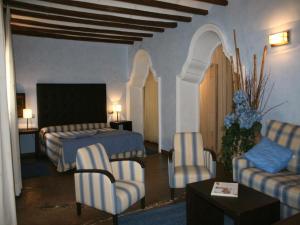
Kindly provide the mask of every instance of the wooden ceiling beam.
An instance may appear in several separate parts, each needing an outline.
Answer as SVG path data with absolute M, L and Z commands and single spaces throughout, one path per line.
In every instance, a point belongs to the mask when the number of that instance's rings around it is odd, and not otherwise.
M 200 15 L 206 15 L 208 14 L 208 10 L 198 8 L 190 7 L 172 3 L 155 0 L 113 0 L 115 1 L 124 2 L 128 3 L 141 5 L 146 6 L 171 10 L 188 13 Z
M 228 5 L 228 1 L 226 0 L 194 0 L 196 1 L 208 3 L 213 4 L 219 5 L 226 6 Z
M 66 30 L 77 31 L 94 33 L 109 34 L 121 35 L 125 36 L 136 37 L 153 37 L 153 34 L 149 33 L 128 32 L 124 31 L 113 30 L 105 29 L 100 29 L 83 27 L 73 26 L 69 26 L 65 25 L 48 23 L 31 20 L 14 18 L 11 18 L 11 23 L 17 24 L 15 23 L 21 24 L 34 26 L 38 26 L 48 28 L 61 29 Z
M 29 11 L 16 9 L 11 9 L 11 14 L 16 15 L 30 17 L 39 19 L 52 20 L 63 22 L 68 22 L 75 23 L 92 25 L 110 27 L 126 29 L 130 29 L 147 31 L 156 32 L 164 32 L 163 28 L 152 27 L 135 25 L 129 24 L 124 24 L 112 22 L 97 21 L 93 20 L 75 18 L 73 17 L 69 17 L 57 15 L 47 14 Z
M 192 18 L 187 16 L 183 16 L 170 14 L 160 13 L 148 11 L 133 9 L 114 6 L 93 3 L 80 1 L 68 0 L 41 0 L 39 1 L 55 3 L 68 6 L 72 6 L 81 8 L 108 12 L 115 13 L 130 15 L 137 16 L 154 18 L 159 19 L 163 19 L 176 21 L 183 22 L 191 22 Z
M 12 28 L 12 33 L 15 34 L 30 36 L 41 37 L 52 38 L 59 39 L 63 39 L 80 41 L 97 42 L 101 42 L 119 44 L 124 44 L 131 45 L 135 42 L 132 41 L 120 40 L 104 39 L 96 38 L 85 37 L 73 36 L 58 34 L 45 33 L 36 31 L 22 31 Z
M 11 25 L 12 29 L 20 31 L 35 31 L 43 33 L 57 34 L 68 35 L 80 36 L 85 37 L 96 38 L 100 38 L 118 40 L 138 41 L 142 41 L 142 38 L 138 37 L 119 36 L 111 35 L 100 34 L 90 33 L 81 32 L 77 31 L 73 31 L 57 29 L 51 29 L 36 27 L 31 27 L 18 24 L 11 23 Z
M 10 6 L 16 8 L 34 11 L 45 13 L 55 14 L 63 16 L 68 16 L 95 20 L 104 21 L 115 22 L 125 24 L 131 24 L 147 26 L 154 27 L 170 28 L 174 28 L 178 26 L 176 22 L 166 22 L 156 21 L 146 20 L 134 19 L 109 15 L 84 12 L 77 11 L 57 8 L 28 3 L 17 1 L 12 0 L 8 2 Z

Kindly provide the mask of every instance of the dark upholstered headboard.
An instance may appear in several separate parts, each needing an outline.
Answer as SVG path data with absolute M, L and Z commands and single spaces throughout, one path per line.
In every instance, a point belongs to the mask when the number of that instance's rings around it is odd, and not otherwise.
M 71 124 L 78 123 L 107 122 L 106 89 L 106 84 L 45 84 L 37 83 L 37 97 L 38 119 L 38 124 L 39 128 L 56 125 Z

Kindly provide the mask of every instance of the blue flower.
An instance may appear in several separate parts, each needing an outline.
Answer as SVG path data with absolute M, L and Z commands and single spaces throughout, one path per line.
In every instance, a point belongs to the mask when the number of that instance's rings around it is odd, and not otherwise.
M 239 104 L 236 104 L 235 111 L 236 115 L 239 116 L 243 113 L 249 111 L 250 109 L 250 107 L 247 101 L 245 102 L 243 102 Z
M 251 109 L 246 111 L 242 113 L 241 113 L 238 119 L 240 127 L 241 128 L 250 129 L 253 125 L 256 122 L 260 122 L 262 118 L 261 114 L 256 111 L 256 110 Z
M 227 115 L 224 120 L 224 125 L 227 129 L 231 127 L 233 123 L 238 122 L 240 128 L 249 129 L 253 126 L 255 122 L 259 122 L 262 120 L 262 116 L 261 113 L 260 113 L 255 110 L 251 108 L 249 103 L 248 98 L 245 92 L 241 90 L 234 92 L 233 102 L 234 100 L 235 106 L 235 112 Z
M 247 102 L 248 102 L 248 98 L 245 92 L 241 90 L 237 91 L 234 94 L 233 100 L 236 105 L 241 104 Z
M 236 119 L 236 117 L 234 113 L 231 113 L 227 115 L 226 116 L 224 120 L 224 125 L 227 129 L 230 128 L 235 121 Z

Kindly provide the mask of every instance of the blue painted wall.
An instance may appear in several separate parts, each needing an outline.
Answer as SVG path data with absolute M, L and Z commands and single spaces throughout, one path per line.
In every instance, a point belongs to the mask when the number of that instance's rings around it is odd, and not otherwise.
M 151 56 L 154 68 L 162 80 L 162 149 L 170 149 L 172 146 L 172 138 L 176 128 L 176 76 L 180 73 L 187 56 L 190 42 L 194 33 L 203 25 L 209 23 L 215 24 L 222 30 L 226 37 L 229 50 L 233 54 L 233 29 L 236 29 L 239 46 L 242 51 L 242 61 L 248 66 L 246 62 L 251 62 L 253 53 L 260 55 L 265 44 L 268 44 L 268 34 L 284 30 L 291 30 L 291 44 L 287 46 L 269 49 L 269 59 L 266 69 L 272 73 L 272 79 L 275 83 L 275 87 L 271 98 L 269 102 L 270 106 L 287 100 L 287 103 L 266 116 L 265 119 L 271 118 L 300 124 L 300 105 L 297 103 L 300 96 L 300 65 L 299 61 L 300 53 L 300 0 L 229 0 L 229 4 L 227 7 L 215 6 L 211 9 L 208 16 L 193 16 L 193 22 L 188 24 L 180 23 L 178 28 L 167 31 L 161 34 L 155 34 L 154 38 L 145 40 L 129 48 L 129 72 L 131 69 L 134 55 L 138 49 L 144 49 L 148 51 Z
M 36 88 L 36 83 L 107 83 L 108 109 L 109 111 L 113 102 L 120 102 L 123 106 L 122 118 L 126 115 L 125 109 L 126 101 L 126 88 L 128 65 L 128 47 L 123 45 L 113 45 L 101 43 L 94 43 L 43 38 L 28 37 L 16 35 L 13 38 L 13 45 L 16 73 L 17 92 L 25 92 L 26 96 L 26 107 L 31 108 L 36 117 L 30 120 L 30 127 L 37 127 L 37 123 Z M 21 149 L 22 153 L 31 152 L 34 148 L 34 137 L 28 136 L 21 137 Z M 26 126 L 26 119 L 19 119 L 19 126 L 22 127 Z
M 208 16 L 193 16 L 193 23 L 179 23 L 178 28 L 166 30 L 163 34 L 155 34 L 153 38 L 145 38 L 143 42 L 138 43 L 131 47 L 113 45 L 35 38 L 18 36 L 14 36 L 14 51 L 15 55 L 18 91 L 25 91 L 29 99 L 26 99 L 30 107 L 36 112 L 35 99 L 35 82 L 108 82 L 108 91 L 121 98 L 121 102 L 125 104 L 125 83 L 129 78 L 135 53 L 140 49 L 146 49 L 151 56 L 154 68 L 162 80 L 162 149 L 168 149 L 172 148 L 172 141 L 176 126 L 176 76 L 180 73 L 187 56 L 190 43 L 194 33 L 204 24 L 212 23 L 220 27 L 226 37 L 229 50 L 233 54 L 232 30 L 236 28 L 239 45 L 242 51 L 242 62 L 250 62 L 253 53 L 261 54 L 264 45 L 268 43 L 268 34 L 284 30 L 291 30 L 291 45 L 270 49 L 266 69 L 272 73 L 272 81 L 276 82 L 270 101 L 270 106 L 285 101 L 289 102 L 267 115 L 265 119 L 271 118 L 300 124 L 300 106 L 298 102 L 300 95 L 300 12 L 300 0 L 229 0 L 228 7 L 215 6 L 211 9 Z M 247 68 L 250 63 L 245 63 Z

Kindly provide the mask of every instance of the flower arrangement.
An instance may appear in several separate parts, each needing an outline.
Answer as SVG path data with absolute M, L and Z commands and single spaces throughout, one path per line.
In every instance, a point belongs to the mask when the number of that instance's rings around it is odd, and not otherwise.
M 245 92 L 241 90 L 234 92 L 233 103 L 234 101 L 234 111 L 226 116 L 224 120 L 225 134 L 222 139 L 222 145 L 223 149 L 222 160 L 224 165 L 227 170 L 231 171 L 232 167 L 232 158 L 243 153 L 247 151 L 255 145 L 256 139 L 261 129 L 261 121 L 262 117 L 261 113 L 254 109 L 250 107 L 249 101 L 247 96 Z
M 232 158 L 241 154 L 247 151 L 254 146 L 260 133 L 261 127 L 261 121 L 264 115 L 282 104 L 277 105 L 268 109 L 266 109 L 269 98 L 275 84 L 272 84 L 270 89 L 267 89 L 268 83 L 270 76 L 264 73 L 264 68 L 267 51 L 267 46 L 264 47 L 259 76 L 257 70 L 257 58 L 255 53 L 253 57 L 253 68 L 251 73 L 244 75 L 246 73 L 242 69 L 239 49 L 237 46 L 235 30 L 234 32 L 234 41 L 236 53 L 236 69 L 232 70 L 234 94 L 233 99 L 233 111 L 226 116 L 224 120 L 225 133 L 222 139 L 222 161 L 226 169 L 230 171 L 232 170 Z M 233 58 L 231 56 L 231 63 L 233 69 Z
M 228 129 L 235 123 L 238 123 L 240 129 L 250 129 L 253 125 L 256 122 L 260 122 L 262 118 L 262 114 L 258 112 L 250 107 L 249 102 L 247 96 L 244 91 L 240 90 L 234 93 L 233 101 L 235 106 L 235 112 L 229 114 L 225 117 L 224 124 L 225 128 Z

